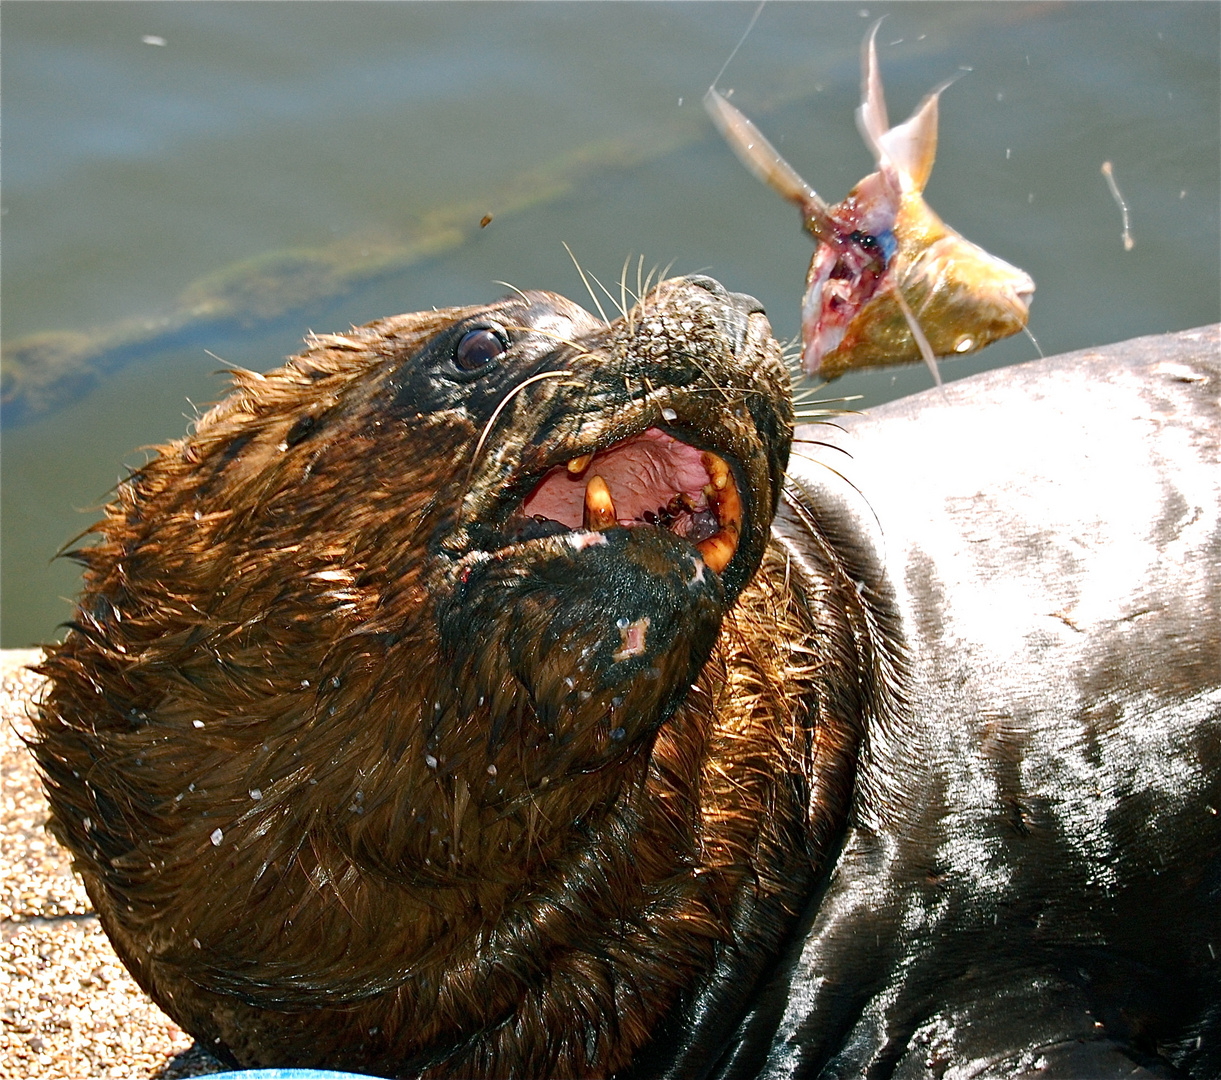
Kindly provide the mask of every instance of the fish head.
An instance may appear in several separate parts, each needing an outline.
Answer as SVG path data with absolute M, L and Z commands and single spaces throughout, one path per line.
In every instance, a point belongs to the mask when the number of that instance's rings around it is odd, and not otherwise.
M 915 362 L 937 356 L 964 355 L 1020 331 L 1026 325 L 1034 284 L 1028 274 L 976 245 L 945 224 L 917 190 L 897 191 L 880 171 L 867 177 L 840 203 L 830 208 L 820 227 L 824 230 L 808 270 L 802 309 L 803 367 L 807 374 L 830 379 L 852 369 Z
M 820 212 L 813 206 L 805 215 L 805 225 L 818 244 L 808 272 L 802 312 L 803 366 L 808 374 L 832 378 L 850 369 L 926 360 L 937 376 L 934 357 L 970 353 L 1025 328 L 1034 285 L 1029 275 L 971 242 L 943 222 L 922 196 L 936 157 L 939 97 L 951 82 L 935 88 L 904 123 L 890 127 L 876 58 L 876 22 L 865 42 L 862 61 L 862 103 L 857 112 L 857 125 L 879 168 L 860 182 L 843 201 Z
M 713 89 L 704 100 L 716 124 L 743 162 L 759 177 L 801 208 L 803 225 L 817 244 L 807 275 L 802 307 L 802 356 L 805 373 L 829 379 L 856 368 L 925 361 L 939 383 L 935 356 L 963 355 L 1024 329 L 1035 285 L 1029 275 L 962 237 L 934 212 L 922 196 L 936 155 L 939 98 L 950 82 L 935 88 L 903 124 L 889 126 L 876 55 L 876 23 L 863 49 L 862 103 L 857 112 L 857 124 L 878 168 L 858 183 L 843 201 L 830 206 L 777 152 L 753 124 Z

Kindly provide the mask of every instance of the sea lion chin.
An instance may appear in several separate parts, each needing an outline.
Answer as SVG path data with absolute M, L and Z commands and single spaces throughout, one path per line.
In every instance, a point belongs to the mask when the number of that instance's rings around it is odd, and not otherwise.
M 394 1075 L 606 1075 L 629 1065 L 667 1030 L 675 1047 L 718 1018 L 714 1002 L 752 985 L 791 921 L 847 805 L 866 680 L 856 663 L 812 659 L 851 655 L 853 602 L 806 595 L 770 534 L 793 433 L 787 371 L 759 304 L 704 277 L 668 280 L 609 325 L 555 294 L 527 292 L 488 306 L 407 314 L 320 338 L 276 372 L 236 372 L 233 393 L 125 482 L 78 558 L 86 565 L 84 594 L 65 642 L 49 648 L 37 748 L 59 840 L 70 849 L 113 945 L 146 992 L 210 1051 L 245 1065 L 331 1065 Z

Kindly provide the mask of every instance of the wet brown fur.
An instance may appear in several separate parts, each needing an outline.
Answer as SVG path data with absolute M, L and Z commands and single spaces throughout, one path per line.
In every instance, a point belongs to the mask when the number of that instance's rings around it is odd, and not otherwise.
M 713 652 L 672 717 L 621 754 L 578 742 L 594 767 L 557 753 L 495 646 L 442 663 L 436 615 L 437 569 L 421 552 L 460 515 L 478 426 L 458 414 L 414 416 L 412 439 L 386 440 L 374 421 L 386 391 L 379 374 L 474 309 L 452 309 L 389 318 L 340 336 L 315 337 L 301 355 L 270 375 L 236 372 L 232 394 L 122 485 L 80 558 L 86 566 L 84 597 L 69 636 L 48 652 L 38 747 L 58 838 L 71 850 L 109 936 L 145 991 L 209 1049 L 246 1065 L 325 1065 L 421 1076 L 604 1076 L 621 1069 L 689 1002 L 716 963 L 735 953 L 769 953 L 788 927 L 845 814 L 865 697 L 853 628 L 855 591 L 830 577 L 818 590 L 797 581 L 780 546 L 759 541 L 763 564 L 724 618 Z M 559 379 L 525 388 L 499 425 L 512 432 Z

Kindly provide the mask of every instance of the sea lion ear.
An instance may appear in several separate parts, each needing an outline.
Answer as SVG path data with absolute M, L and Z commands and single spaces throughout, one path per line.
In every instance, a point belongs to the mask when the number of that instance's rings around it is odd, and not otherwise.
M 877 59 L 875 39 L 881 19 L 873 25 L 864 45 L 862 57 L 862 103 L 857 112 L 858 127 L 880 170 L 890 183 L 897 185 L 904 193 L 918 193 L 922 191 L 932 170 L 937 146 L 938 102 L 941 93 L 953 80 L 947 80 L 928 95 L 909 119 L 893 128 L 889 127 Z

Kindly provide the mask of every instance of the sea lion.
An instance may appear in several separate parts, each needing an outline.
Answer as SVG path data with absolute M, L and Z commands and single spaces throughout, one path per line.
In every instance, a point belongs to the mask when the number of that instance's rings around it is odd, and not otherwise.
M 608 325 L 554 294 L 527 293 L 488 307 L 411 314 L 320 339 L 272 374 L 238 373 L 235 393 L 123 484 L 82 558 L 86 585 L 71 633 L 48 653 L 36 749 L 54 816 L 118 952 L 153 998 L 211 1050 L 244 1064 L 330 1065 L 396 1076 L 883 1076 L 1221 1074 L 1221 825 L 1221 478 L 1216 335 L 1166 364 L 1094 365 L 1080 357 L 1041 363 L 841 423 L 860 436 L 848 457 L 827 428 L 794 429 L 787 374 L 760 305 L 703 277 L 669 280 Z
M 210 1049 L 245 1064 L 328 1064 L 397 1075 L 605 1075 L 627 1066 L 666 1016 L 691 1008 L 694 987 L 753 980 L 777 947 L 846 811 L 860 718 L 873 691 L 850 659 L 856 602 L 805 594 L 769 537 L 793 434 L 787 370 L 758 303 L 696 276 L 665 282 L 609 326 L 558 295 L 527 292 L 490 306 L 406 315 L 322 339 L 268 376 L 239 372 L 234 393 L 122 485 L 83 560 L 86 588 L 67 640 L 48 651 L 38 750 L 59 838 L 71 849 L 115 948 L 153 999 Z M 833 700 L 808 692 L 814 680 L 837 687 Z

